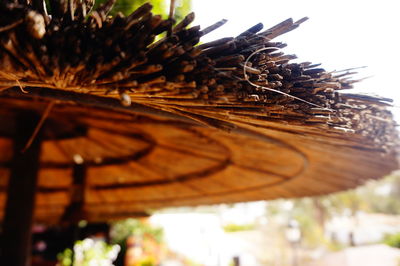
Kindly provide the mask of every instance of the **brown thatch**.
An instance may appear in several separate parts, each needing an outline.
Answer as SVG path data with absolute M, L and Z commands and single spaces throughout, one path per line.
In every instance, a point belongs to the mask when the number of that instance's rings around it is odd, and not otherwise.
M 30 5 L 7 1 L 0 4 L 0 86 L 2 90 L 0 100 L 0 144 L 1 186 L 6 189 L 12 152 L 12 138 L 19 133 L 12 125 L 20 113 L 31 112 L 41 114 L 51 103 L 52 107 L 42 128 L 42 147 L 36 208 L 36 220 L 55 223 L 61 219 L 76 219 L 75 215 L 93 221 L 124 217 L 150 209 L 171 206 L 206 204 L 319 195 L 355 187 L 369 179 L 378 178 L 397 168 L 396 153 L 397 137 L 393 120 L 387 108 L 388 100 L 375 97 L 338 93 L 344 89 L 349 89 L 354 81 L 348 78 L 352 71 L 330 72 L 310 63 L 291 63 L 295 56 L 281 53 L 284 44 L 272 41 L 275 37 L 296 28 L 305 19 L 295 22 L 289 19 L 261 33 L 262 25 L 258 24 L 238 36 L 198 45 L 201 36 L 222 25 L 225 20 L 202 30 L 198 26 L 187 28 L 195 15 L 191 14 L 172 28 L 173 22 L 152 14 L 150 5 L 146 4 L 127 17 L 119 14 L 115 17 L 106 16 L 114 1 L 86 14 L 88 1 L 50 1 L 52 16 L 48 16 L 40 0 Z M 84 180 L 73 179 L 74 171 L 82 171 L 87 172 Z M 155 42 L 155 37 L 166 32 L 167 36 Z M 2 205 L 6 196 L 2 193 Z

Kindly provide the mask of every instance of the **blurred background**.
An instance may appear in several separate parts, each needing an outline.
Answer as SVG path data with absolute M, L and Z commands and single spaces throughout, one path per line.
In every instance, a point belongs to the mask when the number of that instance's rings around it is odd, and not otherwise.
M 320 197 L 245 203 L 154 211 L 147 217 L 139 217 L 121 221 L 112 221 L 108 224 L 88 224 L 84 221 L 66 235 L 56 228 L 35 227 L 35 252 L 37 265 L 44 265 L 43 258 L 61 265 L 163 265 L 167 266 L 190 265 L 222 266 L 239 265 L 251 266 L 262 265 L 286 266 L 293 265 L 350 265 L 377 265 L 400 266 L 400 171 L 380 180 L 372 181 L 357 189 Z M 400 85 L 397 81 L 400 58 L 400 38 L 398 31 L 400 24 L 397 15 L 400 5 L 397 0 L 365 1 L 358 0 L 348 1 L 341 0 L 329 1 L 305 0 L 301 1 L 221 0 L 196 0 L 188 1 L 178 0 L 176 13 L 177 21 L 190 11 L 197 13 L 195 23 L 205 27 L 223 18 L 229 21 L 226 25 L 206 37 L 202 42 L 228 36 L 235 36 L 258 22 L 264 23 L 265 27 L 270 27 L 290 17 L 297 19 L 307 16 L 311 19 L 298 29 L 283 36 L 278 40 L 289 44 L 285 52 L 296 54 L 299 61 L 310 61 L 321 64 L 328 70 L 339 70 L 356 67 L 368 67 L 359 69 L 355 79 L 368 78 L 354 85 L 357 91 L 376 94 L 394 99 L 394 113 L 399 120 Z M 118 0 L 116 11 L 128 13 L 147 1 Z M 154 13 L 168 14 L 169 0 L 150 1 L 154 6 Z M 58 247 L 46 245 L 54 238 L 60 239 L 65 238 L 69 246 Z
M 167 209 L 155 212 L 148 217 L 132 218 L 121 221 L 113 221 L 108 224 L 91 224 L 81 221 L 78 228 L 71 229 L 65 239 L 65 230 L 57 227 L 41 229 L 39 225 L 35 227 L 35 252 L 38 265 L 43 265 L 43 258 L 49 261 L 58 261 L 58 265 L 117 265 L 148 266 L 157 265 L 170 266 L 193 265 L 218 266 L 242 265 L 249 266 L 275 265 L 283 266 L 302 265 L 311 266 L 346 265 L 350 266 L 363 265 L 400 266 L 400 176 L 398 172 L 381 180 L 373 181 L 356 189 L 320 197 L 305 198 L 290 200 L 263 201 L 222 205 Z M 54 246 L 54 242 L 66 244 L 66 239 L 73 234 L 77 242 L 68 242 L 70 246 L 64 249 Z

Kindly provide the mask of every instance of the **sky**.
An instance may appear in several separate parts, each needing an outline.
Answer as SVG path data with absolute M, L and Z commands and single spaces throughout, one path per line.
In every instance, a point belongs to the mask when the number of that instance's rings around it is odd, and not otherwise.
M 229 22 L 219 29 L 205 37 L 202 41 L 210 41 L 218 38 L 236 35 L 259 22 L 263 22 L 265 30 L 290 17 L 297 20 L 303 17 L 309 17 L 309 20 L 304 23 L 297 29 L 276 39 L 289 45 L 283 50 L 289 54 L 296 54 L 300 61 L 310 61 L 314 63 L 322 63 L 322 67 L 329 71 L 366 66 L 367 68 L 360 69 L 357 78 L 370 77 L 364 81 L 355 84 L 356 91 L 375 94 L 394 99 L 396 107 L 392 110 L 396 114 L 396 118 L 400 123 L 400 82 L 396 81 L 400 73 L 400 0 L 381 0 L 377 1 L 365 0 L 304 0 L 300 1 L 290 0 L 269 1 L 265 0 L 192 0 L 193 5 L 192 9 L 196 14 L 196 19 L 194 23 L 205 27 L 224 18 Z

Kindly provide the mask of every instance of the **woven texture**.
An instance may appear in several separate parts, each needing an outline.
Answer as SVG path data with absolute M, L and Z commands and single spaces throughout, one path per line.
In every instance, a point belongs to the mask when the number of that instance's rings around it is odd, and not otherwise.
M 1 3 L 0 34 L 0 153 L 0 204 L 4 206 L 12 153 L 12 137 L 18 133 L 13 126 L 18 113 L 27 111 L 42 114 L 49 104 L 53 105 L 41 130 L 43 138 L 35 219 L 48 223 L 55 223 L 65 218 L 66 211 L 76 199 L 77 190 L 80 194 L 78 218 L 96 221 L 125 217 L 155 208 L 319 195 L 355 187 L 369 179 L 379 178 L 397 168 L 397 135 L 392 117 L 388 109 L 390 99 L 338 92 L 352 87 L 351 70 L 328 72 L 313 63 L 291 63 L 295 56 L 282 53 L 283 43 L 273 42 L 274 38 L 299 26 L 305 19 L 295 22 L 289 19 L 267 30 L 258 24 L 234 38 L 226 38 L 198 45 L 200 37 L 224 24 L 224 20 L 204 29 L 188 26 L 195 17 L 191 13 L 179 24 L 151 13 L 151 6 L 147 3 L 129 16 L 108 17 L 113 1 L 95 10 L 90 10 L 90 1 L 51 1 L 51 18 L 37 0 L 31 5 L 6 1 Z M 77 187 L 72 178 L 76 164 L 85 166 L 86 180 Z M 166 36 L 154 39 L 163 32 Z

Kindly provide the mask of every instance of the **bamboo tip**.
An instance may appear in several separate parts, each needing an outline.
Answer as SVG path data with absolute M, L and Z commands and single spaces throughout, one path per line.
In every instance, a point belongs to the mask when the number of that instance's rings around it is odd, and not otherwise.
M 304 17 L 299 20 L 295 22 L 294 23 L 294 24 L 299 25 L 308 20 L 310 18 L 306 17 Z

